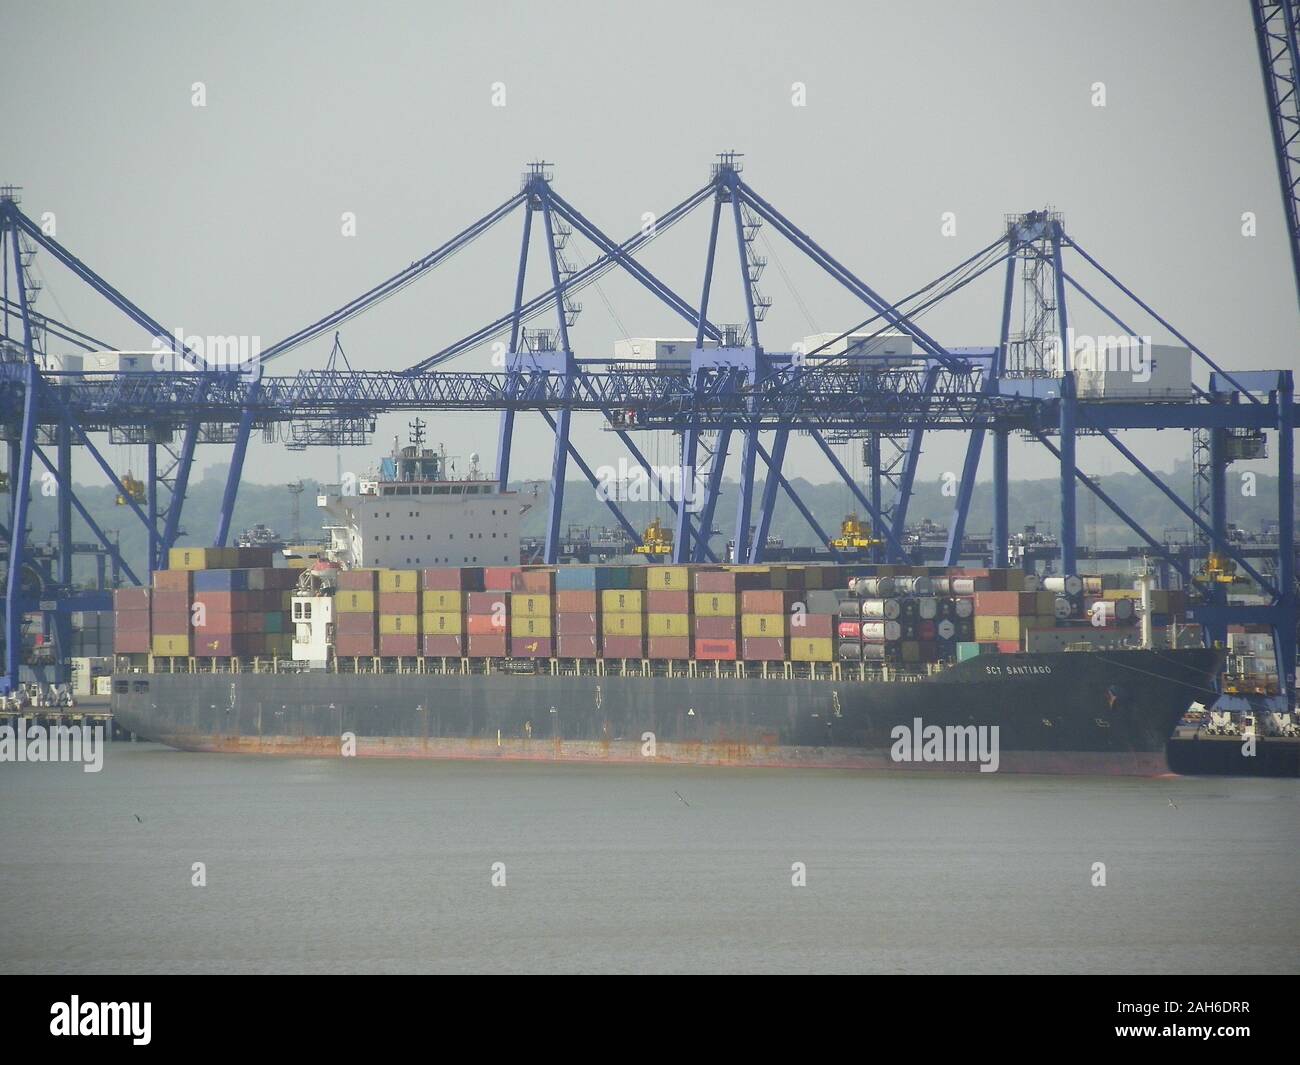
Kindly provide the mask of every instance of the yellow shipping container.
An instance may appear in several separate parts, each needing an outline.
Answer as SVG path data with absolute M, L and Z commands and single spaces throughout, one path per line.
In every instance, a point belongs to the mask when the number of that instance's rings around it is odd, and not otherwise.
M 412 570 L 379 569 L 379 591 L 384 592 L 409 592 L 418 591 L 419 585 L 419 571 Z
M 422 616 L 422 630 L 424 635 L 462 635 L 464 624 L 463 615 L 458 611 L 425 611 Z
M 513 615 L 510 620 L 511 636 L 515 638 L 537 637 L 548 638 L 553 635 L 552 619 L 548 616 L 523 616 Z
M 974 623 L 975 642 L 993 642 L 1019 640 L 1023 632 L 1037 628 L 1050 627 L 1052 619 L 1033 617 L 1022 617 L 998 615 L 975 616 Z
M 375 593 L 370 591 L 338 591 L 335 596 L 335 608 L 337 613 L 374 613 L 376 608 Z
M 465 603 L 464 598 L 464 593 L 460 591 L 431 590 L 425 589 L 422 594 L 422 611 L 427 614 L 435 612 L 463 612 Z
M 611 636 L 623 635 L 628 636 L 639 636 L 644 635 L 644 616 L 638 613 L 622 612 L 607 612 L 602 614 L 602 631 L 604 635 Z
M 833 660 L 833 642 L 831 638 L 815 638 L 793 637 L 789 643 L 789 655 L 791 661 L 810 662 L 828 662 Z
M 1102 599 L 1109 601 L 1127 599 L 1140 600 L 1141 597 L 1140 592 L 1134 589 L 1105 589 L 1102 593 Z M 1167 603 L 1167 591 L 1165 594 Z
M 651 590 L 674 590 L 689 591 L 690 568 L 682 566 L 654 566 L 648 568 L 647 577 L 647 588 Z
M 153 636 L 152 646 L 154 657 L 188 657 L 190 653 L 190 637 L 178 635 Z
M 608 589 L 601 592 L 601 606 L 604 613 L 639 613 L 643 610 L 644 594 L 641 590 L 615 589 Z
M 199 570 L 233 568 L 238 561 L 236 549 L 230 548 L 221 548 L 173 547 L 169 553 L 169 568 L 179 570 Z
M 410 614 L 389 614 L 379 616 L 379 630 L 381 635 L 418 635 L 419 631 L 418 625 L 419 619 L 418 615 Z
M 552 615 L 552 596 L 527 593 L 512 593 L 510 600 L 510 611 L 513 616 L 531 618 L 545 618 L 549 619 Z M 541 633 L 532 633 L 539 636 Z
M 787 619 L 785 614 L 741 614 L 741 634 L 745 637 L 784 637 L 787 633 L 786 623 Z
M 687 637 L 692 635 L 692 619 L 690 614 L 673 614 L 659 613 L 647 615 L 647 623 L 648 635 L 652 637 L 673 637 L 680 636 Z
M 695 593 L 695 612 L 698 617 L 733 617 L 737 615 L 738 595 L 734 593 L 704 593 Z

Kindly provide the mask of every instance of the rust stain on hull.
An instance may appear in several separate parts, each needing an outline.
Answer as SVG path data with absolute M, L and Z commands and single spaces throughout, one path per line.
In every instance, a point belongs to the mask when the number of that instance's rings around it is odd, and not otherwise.
M 688 765 L 727 768 L 811 768 L 926 773 L 979 772 L 976 762 L 894 762 L 886 751 L 834 747 L 807 747 L 699 741 L 657 744 L 655 757 L 644 756 L 638 741 L 577 741 L 480 738 L 451 739 L 424 737 L 357 737 L 355 757 L 451 761 L 491 761 L 581 764 L 635 764 Z M 1162 752 L 1003 752 L 997 772 L 1017 774 L 1163 776 L 1170 774 Z M 278 737 L 173 735 L 158 738 L 161 743 L 184 751 L 289 757 L 342 758 L 338 737 L 282 736 Z

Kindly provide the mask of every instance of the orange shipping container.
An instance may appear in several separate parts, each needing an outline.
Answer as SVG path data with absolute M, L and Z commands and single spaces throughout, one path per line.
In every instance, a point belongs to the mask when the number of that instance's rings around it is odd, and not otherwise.
M 701 639 L 697 638 L 695 642 L 695 658 L 702 660 L 734 660 L 737 656 L 737 641 L 733 639 L 726 640 L 718 639 Z
M 503 635 L 508 631 L 507 618 L 503 615 L 481 614 L 470 614 L 465 616 L 465 632 L 470 635 Z

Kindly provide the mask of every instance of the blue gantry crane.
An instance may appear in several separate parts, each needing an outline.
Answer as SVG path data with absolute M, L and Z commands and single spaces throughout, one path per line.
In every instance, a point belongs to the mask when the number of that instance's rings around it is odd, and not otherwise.
M 782 471 L 791 431 L 811 437 L 876 527 L 880 558 L 902 560 L 908 508 L 926 432 L 949 430 L 969 434 L 944 556 L 951 565 L 959 559 L 986 436 L 992 435 L 993 530 L 989 561 L 1000 566 L 1009 560 L 1009 439 L 1013 433 L 1041 444 L 1059 464 L 1059 568 L 1077 569 L 1077 485 L 1109 507 L 1194 596 L 1193 615 L 1218 642 L 1234 622 L 1271 626 L 1284 690 L 1294 700 L 1296 641 L 1294 462 L 1295 399 L 1292 371 L 1227 371 L 1091 256 L 1050 209 L 1010 217 L 1000 238 L 895 304 L 880 295 L 745 181 L 738 153 L 721 154 L 707 183 L 626 240 L 615 242 L 555 190 L 549 163 L 530 165 L 518 192 L 424 257 L 265 350 L 253 366 L 214 367 L 25 216 L 13 187 L 0 188 L 3 338 L 0 342 L 0 430 L 6 441 L 9 501 L 4 595 L 6 658 L 0 691 L 18 682 L 21 615 L 37 609 L 54 615 L 57 634 L 71 609 L 103 607 L 104 597 L 73 590 L 72 512 L 79 513 L 118 573 L 141 582 L 78 497 L 71 476 L 72 447 L 83 446 L 149 534 L 149 566 L 162 566 L 178 537 L 190 471 L 199 443 L 234 444 L 214 543 L 226 543 L 252 432 L 288 426 L 293 447 L 364 440 L 380 413 L 402 410 L 499 412 L 498 477 L 508 483 L 516 416 L 537 412 L 554 431 L 550 499 L 542 554 L 552 562 L 558 552 L 569 461 L 595 486 L 598 478 L 570 437 L 574 414 L 598 415 L 667 498 L 674 517 L 673 559 L 717 560 L 711 540 L 733 438 L 739 441 L 733 559 L 760 562 L 780 492 L 826 545 L 832 540 Z M 264 373 L 269 362 L 371 309 L 445 262 L 520 208 L 524 218 L 512 306 L 490 322 L 401 372 L 355 371 L 335 365 L 275 378 Z M 1185 345 L 1210 370 L 1208 385 L 1177 401 L 1103 400 L 1081 395 L 1071 367 L 1070 293 L 1128 337 L 1138 334 L 1071 264 L 1075 258 L 1109 284 L 1123 302 Z M 615 268 L 625 271 L 692 328 L 695 342 L 688 361 L 676 366 L 632 366 L 576 357 L 570 331 L 581 309 L 573 296 Z M 770 227 L 864 305 L 865 320 L 810 351 L 776 352 L 760 344 L 759 328 L 770 302 L 757 287 L 766 261 L 753 246 L 762 225 Z M 162 362 L 159 373 L 89 374 L 65 371 L 45 357 L 48 338 L 88 352 L 112 346 L 33 308 L 32 256 L 43 250 L 150 335 Z M 1300 291 L 1300 48 L 1293 0 L 1251 0 L 1298 298 Z M 1182 513 L 1204 541 L 1205 564 L 1148 532 L 1077 465 L 1076 444 L 1084 436 L 1103 439 Z M 1228 535 L 1227 482 L 1231 463 L 1258 455 L 1266 431 L 1277 432 L 1277 556 L 1268 575 Z M 997 345 L 946 348 L 918 323 L 921 315 L 1001 264 L 1006 266 Z M 635 259 L 639 251 L 707 202 L 713 207 L 699 303 L 693 306 Z M 1121 439 L 1124 430 L 1178 429 L 1195 433 L 1204 494 L 1190 506 Z M 42 464 L 58 486 L 57 567 L 47 580 L 29 581 L 27 519 L 34 462 Z M 738 325 L 714 324 L 708 314 L 725 215 L 737 247 L 746 318 Z M 147 445 L 148 467 L 143 506 L 91 439 L 108 432 Z M 843 341 L 864 331 L 904 333 L 920 353 L 902 368 Z M 633 437 L 655 430 L 677 434 L 681 463 L 671 479 L 651 465 Z M 444 372 L 445 362 L 504 337 L 500 372 Z M 863 440 L 873 471 L 864 492 L 831 446 L 842 440 Z M 526 298 L 529 251 L 539 214 L 550 285 Z M 1229 601 L 1229 575 L 1238 567 L 1263 595 L 1253 606 Z M 575 270 L 563 252 L 575 231 L 598 248 L 596 260 Z M 614 500 L 604 500 L 620 527 L 635 541 L 641 537 Z M 1012 333 L 1017 270 L 1021 278 L 1021 331 Z M 526 324 L 553 311 L 556 328 L 529 330 Z M 759 461 L 767 469 L 762 496 L 753 496 Z M 898 449 L 887 470 L 881 455 L 886 439 Z M 1045 364 L 1053 343 L 1062 363 Z
M 554 430 L 551 501 L 544 550 L 549 559 L 556 548 L 570 458 L 594 486 L 597 477 L 569 437 L 574 414 L 594 413 L 613 429 L 648 475 L 658 476 L 633 438 L 636 433 L 669 431 L 681 437 L 679 486 L 696 485 L 697 444 L 705 431 L 717 434 L 699 500 L 675 499 L 677 559 L 716 558 L 709 541 L 732 436 L 739 439 L 735 559 L 760 561 L 779 490 L 823 540 L 827 535 L 782 472 L 785 444 L 792 429 L 808 433 L 876 524 L 888 558 L 902 558 L 906 505 L 926 431 L 960 430 L 970 434 L 952 525 L 961 530 L 969 512 L 984 435 L 994 434 L 994 561 L 1007 559 L 1007 441 L 1012 432 L 1040 441 L 1058 460 L 1061 473 L 1060 568 L 1076 569 L 1075 491 L 1080 482 L 1109 506 L 1197 593 L 1196 616 L 1217 636 L 1233 621 L 1272 625 L 1283 663 L 1294 661 L 1293 391 L 1290 371 L 1229 373 L 1132 292 L 1066 232 L 1059 215 L 1037 211 L 1012 218 L 1001 238 L 895 305 L 879 295 L 744 181 L 734 152 L 716 163 L 709 184 L 664 216 L 672 224 L 694 205 L 713 204 L 701 305 L 696 309 L 632 258 L 646 233 L 616 244 L 554 190 L 549 166 L 537 164 L 525 175 L 522 192 L 428 256 L 344 307 L 269 349 L 253 368 L 214 368 L 177 342 L 159 349 L 169 360 L 158 373 L 63 373 L 40 365 L 23 252 L 26 239 L 47 249 L 155 337 L 169 337 L 161 325 L 35 228 L 12 196 L 0 201 L 0 228 L 12 258 L 15 320 L 21 323 L 21 349 L 0 365 L 1 405 L 15 487 L 29 483 L 34 459 L 49 467 L 61 488 L 61 543 L 75 508 L 107 550 L 112 546 L 78 499 L 69 475 L 71 446 L 83 446 L 151 534 L 151 563 L 161 564 L 179 526 L 183 493 L 174 493 L 164 521 L 152 483 L 144 507 L 134 500 L 91 436 L 127 428 L 159 440 L 181 439 L 175 484 L 183 488 L 197 443 L 211 439 L 235 444 L 215 542 L 225 542 L 252 430 L 303 422 L 335 426 L 393 411 L 496 410 L 501 418 L 499 476 L 507 480 L 514 419 L 523 412 L 539 412 Z M 447 258 L 453 248 L 520 206 L 526 215 L 512 311 L 474 335 L 474 346 L 509 332 L 503 367 L 490 373 L 435 369 L 468 347 L 461 342 L 404 371 L 307 370 L 279 377 L 263 372 L 270 359 L 331 329 Z M 1177 403 L 1080 399 L 1070 369 L 1054 375 L 1026 372 L 1049 333 L 1067 351 L 1066 291 L 1076 292 L 1129 336 L 1131 326 L 1065 266 L 1065 251 L 1079 258 L 1210 366 L 1209 387 Z M 921 351 L 906 367 L 846 351 L 769 352 L 757 340 L 762 307 L 751 244 L 755 220 L 769 224 L 864 304 L 867 319 L 837 339 L 871 328 L 906 333 Z M 696 341 L 689 362 L 676 367 L 619 365 L 575 356 L 569 330 L 576 311 L 573 292 L 612 267 L 621 267 L 694 328 Z M 1205 578 L 1131 518 L 1076 466 L 1075 441 L 1084 434 L 1102 437 L 1205 532 L 1216 556 L 1236 564 L 1271 598 L 1268 606 L 1229 604 L 1223 583 Z M 1277 430 L 1279 557 L 1274 580 L 1258 572 L 1227 538 L 1226 484 L 1233 434 Z M 1205 523 L 1119 438 L 1122 430 L 1198 429 L 1211 434 L 1214 502 Z M 917 315 L 1005 262 L 999 343 L 991 348 L 945 347 L 916 322 Z M 891 512 L 855 483 L 826 438 L 887 433 L 907 439 L 899 495 Z M 728 208 L 740 258 L 747 322 L 719 328 L 707 316 L 723 215 Z M 1052 295 L 1051 314 L 1036 306 L 1023 315 L 1040 326 L 1030 335 L 1010 335 L 1016 269 L 1044 275 L 1026 289 Z M 550 286 L 534 300 L 524 299 L 527 252 L 535 212 L 546 236 Z M 17 647 L 12 620 L 33 606 L 22 585 L 22 537 L 11 537 L 6 593 L 8 648 Z M 606 251 L 590 267 L 571 271 L 561 258 L 560 225 L 581 231 Z M 28 493 L 13 492 L 10 529 L 25 529 Z M 529 334 L 523 323 L 551 310 L 557 329 Z M 38 324 L 65 340 L 77 336 L 66 324 L 47 318 Z M 760 500 L 752 496 L 757 462 L 769 470 Z M 605 500 L 624 531 L 637 535 L 614 501 Z M 46 435 L 61 449 L 51 463 L 41 443 Z M 961 543 L 959 530 L 950 536 L 949 562 Z M 16 677 L 16 655 L 10 651 L 7 672 Z M 121 561 L 128 580 L 142 579 Z

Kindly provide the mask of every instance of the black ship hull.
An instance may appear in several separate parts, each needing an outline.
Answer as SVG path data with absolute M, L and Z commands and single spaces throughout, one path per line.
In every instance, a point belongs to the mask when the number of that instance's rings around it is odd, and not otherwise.
M 112 703 L 117 724 L 139 736 L 185 750 L 335 756 L 536 760 L 972 771 L 1152 774 L 1167 772 L 1166 742 L 1191 699 L 1204 698 L 1220 660 L 1216 651 L 1117 651 L 983 656 L 922 678 L 879 681 L 708 676 L 445 674 L 248 673 L 117 674 Z

